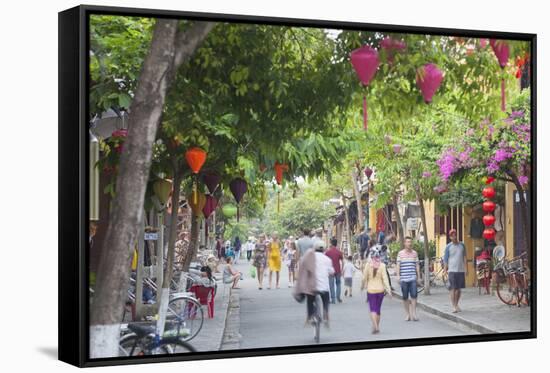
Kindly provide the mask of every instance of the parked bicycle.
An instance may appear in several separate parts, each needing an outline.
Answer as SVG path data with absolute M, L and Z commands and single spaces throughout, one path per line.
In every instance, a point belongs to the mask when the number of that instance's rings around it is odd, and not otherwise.
M 130 333 L 123 335 L 119 343 L 119 356 L 142 356 L 181 353 L 187 353 L 196 351 L 193 346 L 180 337 L 177 329 L 167 329 L 161 338 L 157 333 L 154 324 L 148 323 L 129 323 L 127 327 Z
M 496 279 L 496 287 L 497 295 L 502 302 L 509 305 L 514 305 L 520 307 L 522 303 L 529 306 L 531 297 L 530 290 L 530 281 L 528 268 L 523 258 L 527 255 L 524 251 L 521 255 L 510 260 L 504 258 L 497 262 L 494 267 L 494 271 Z
M 434 258 L 436 257 L 430 259 L 430 281 L 430 287 L 436 287 L 441 286 L 448 287 L 449 284 L 448 279 L 448 275 L 445 269 L 443 258 Z M 424 289 L 424 283 L 423 279 L 424 271 L 424 260 L 420 260 L 420 284 L 417 289 L 418 293 L 422 292 Z M 435 265 L 437 264 L 439 268 L 435 272 Z

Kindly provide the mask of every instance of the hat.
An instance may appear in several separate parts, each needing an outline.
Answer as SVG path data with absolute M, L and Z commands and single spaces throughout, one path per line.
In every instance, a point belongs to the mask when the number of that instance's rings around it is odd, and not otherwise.
M 449 236 L 453 234 L 457 234 L 457 230 L 453 228 L 454 229 L 450 229 L 448 233 Z
M 320 239 L 316 239 L 313 245 L 313 249 L 316 250 L 325 249 L 326 247 L 326 246 L 324 241 Z

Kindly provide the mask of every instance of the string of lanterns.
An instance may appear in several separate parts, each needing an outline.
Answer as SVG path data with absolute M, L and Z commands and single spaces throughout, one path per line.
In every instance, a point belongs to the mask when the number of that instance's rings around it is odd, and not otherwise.
M 494 240 L 496 233 L 493 227 L 496 219 L 493 213 L 497 205 L 492 201 L 496 194 L 495 189 L 489 186 L 482 189 L 482 194 L 486 201 L 482 205 L 483 210 L 487 213 L 482 219 L 485 226 L 483 233 L 483 237 L 487 240 Z M 495 180 L 494 177 L 488 176 L 485 182 L 488 185 L 492 183 Z

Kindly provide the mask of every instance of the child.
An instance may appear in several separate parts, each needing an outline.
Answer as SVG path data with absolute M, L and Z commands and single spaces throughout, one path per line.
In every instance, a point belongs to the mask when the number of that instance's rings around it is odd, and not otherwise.
M 356 271 L 356 269 L 352 262 L 353 259 L 351 255 L 346 258 L 346 261 L 343 268 L 344 285 L 345 287 L 344 296 L 347 296 L 352 297 L 352 282 L 353 276 Z

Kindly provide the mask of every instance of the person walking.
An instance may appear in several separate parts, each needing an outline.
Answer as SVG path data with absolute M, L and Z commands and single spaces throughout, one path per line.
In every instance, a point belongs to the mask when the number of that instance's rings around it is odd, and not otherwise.
M 297 249 L 297 260 L 300 261 L 301 257 L 305 254 L 308 249 L 312 248 L 313 244 L 313 240 L 310 236 L 311 230 L 307 228 L 302 228 L 303 233 L 302 237 L 298 239 L 296 243 Z
M 417 282 L 420 274 L 418 254 L 412 247 L 412 237 L 405 237 L 404 241 L 404 249 L 400 251 L 397 256 L 397 280 L 401 287 L 403 302 L 406 314 L 405 320 L 408 321 L 413 320 L 418 321 L 416 310 L 417 302 Z
M 240 258 L 240 256 L 242 244 L 240 240 L 239 236 L 236 236 L 234 240 L 233 248 L 234 248 L 235 257 L 234 264 L 237 265 Z
M 246 242 L 245 246 L 247 261 L 250 262 L 255 246 L 254 242 L 253 241 L 253 237 L 249 237 L 247 243 Z
M 297 260 L 297 253 L 295 241 L 291 240 L 289 243 L 289 247 L 287 251 L 285 261 L 287 265 L 288 269 L 289 278 L 289 282 L 288 286 L 289 288 L 293 286 L 295 281 L 296 281 L 295 271 Z
M 467 254 L 465 244 L 458 241 L 456 229 L 451 229 L 449 232 L 450 243 L 446 246 L 443 260 L 445 264 L 445 270 L 448 274 L 450 296 L 453 313 L 461 312 L 461 310 L 458 304 L 461 296 L 461 289 L 465 288 L 465 277 L 468 273 L 467 266 Z
M 273 272 L 275 272 L 276 280 L 276 288 L 278 289 L 280 288 L 279 283 L 280 279 L 281 261 L 282 261 L 281 254 L 281 246 L 280 242 L 278 238 L 278 234 L 276 232 L 272 234 L 272 238 L 271 242 L 267 245 L 267 254 L 269 273 L 269 282 L 268 289 L 271 289 L 272 283 L 272 278 Z
M 342 302 L 341 295 L 341 278 L 343 262 L 343 256 L 342 252 L 338 249 L 337 244 L 337 239 L 333 237 L 330 241 L 331 247 L 326 251 L 325 255 L 330 258 L 334 269 L 334 274 L 329 276 L 329 282 L 331 303 L 335 305 L 336 300 L 340 303 Z
M 265 236 L 261 235 L 258 242 L 255 246 L 253 261 L 253 265 L 256 269 L 258 282 L 258 289 L 261 290 L 263 289 L 263 283 L 264 273 L 267 263 L 266 249 Z
M 370 259 L 366 264 L 363 273 L 363 277 L 361 289 L 367 291 L 367 301 L 369 305 L 370 316 L 372 325 L 372 334 L 376 334 L 380 332 L 381 307 L 385 294 L 388 294 L 390 298 L 392 298 L 392 294 L 388 279 L 387 273 L 385 269 L 385 264 L 381 261 L 379 249 L 375 248 L 370 251 Z
M 357 241 L 360 251 L 360 257 L 362 262 L 365 258 L 365 256 L 368 256 L 368 251 L 370 247 L 369 242 L 371 238 L 370 238 L 372 234 L 371 232 L 371 228 L 367 228 L 358 236 Z
M 225 251 L 223 243 L 220 237 L 218 236 L 216 236 L 216 251 L 218 259 L 226 258 L 225 257 Z
M 344 286 L 345 286 L 344 296 L 347 296 L 352 297 L 352 292 L 353 276 L 357 270 L 353 264 L 353 258 L 350 254 L 346 259 L 343 269 Z

